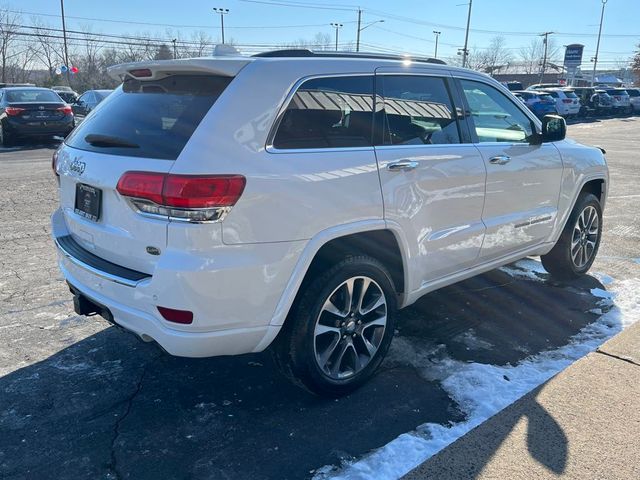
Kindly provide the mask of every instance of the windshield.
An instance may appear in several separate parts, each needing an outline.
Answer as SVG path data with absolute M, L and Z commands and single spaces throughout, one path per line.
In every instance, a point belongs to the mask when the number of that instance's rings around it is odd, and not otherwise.
M 175 160 L 205 115 L 233 78 L 208 75 L 173 75 L 159 80 L 142 81 L 130 77 L 124 81 L 123 85 L 105 98 L 67 139 L 65 143 L 74 148 L 111 154 L 162 159 Z
M 61 99 L 54 91 L 43 89 L 22 89 L 18 90 L 11 90 L 6 93 L 8 103 L 48 102 L 55 102 L 59 103 L 63 101 Z

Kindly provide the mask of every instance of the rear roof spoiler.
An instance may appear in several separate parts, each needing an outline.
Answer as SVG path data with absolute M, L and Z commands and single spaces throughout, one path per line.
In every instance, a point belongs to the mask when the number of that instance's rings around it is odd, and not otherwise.
M 133 76 L 129 72 L 137 70 L 151 70 L 151 76 L 145 76 L 145 79 L 152 80 L 179 73 L 199 73 L 216 75 L 228 77 L 233 77 L 237 75 L 241 69 L 254 60 L 248 57 L 205 57 L 192 59 L 160 60 L 126 63 L 108 67 L 107 72 L 110 76 L 116 80 L 121 81 L 127 76 Z

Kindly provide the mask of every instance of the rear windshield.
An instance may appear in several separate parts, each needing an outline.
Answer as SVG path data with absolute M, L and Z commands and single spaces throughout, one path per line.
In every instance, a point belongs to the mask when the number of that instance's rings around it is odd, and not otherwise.
M 6 98 L 8 103 L 39 102 L 54 102 L 61 103 L 62 101 L 60 97 L 54 92 L 50 90 L 40 89 L 21 89 L 19 90 L 10 90 L 6 92 Z
M 629 96 L 634 97 L 640 96 L 640 91 L 636 90 L 627 90 L 627 94 L 628 92 Z
M 175 160 L 205 115 L 233 78 L 208 75 L 174 75 L 162 79 L 145 81 L 127 78 L 124 83 L 96 107 L 91 113 L 67 139 L 65 143 L 73 148 L 116 155 Z
M 568 91 L 564 92 L 567 98 L 578 98 L 576 94 L 573 92 Z

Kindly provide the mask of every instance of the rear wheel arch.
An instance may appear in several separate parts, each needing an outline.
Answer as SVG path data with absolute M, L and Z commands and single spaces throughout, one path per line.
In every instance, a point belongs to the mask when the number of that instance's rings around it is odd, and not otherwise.
M 397 294 L 405 292 L 406 278 L 406 267 L 400 244 L 394 233 L 389 230 L 382 229 L 362 232 L 336 237 L 323 244 L 317 251 L 306 273 L 302 284 L 299 290 L 303 287 L 305 283 L 321 274 L 342 260 L 351 256 L 366 255 L 376 259 L 386 267 L 390 274 Z

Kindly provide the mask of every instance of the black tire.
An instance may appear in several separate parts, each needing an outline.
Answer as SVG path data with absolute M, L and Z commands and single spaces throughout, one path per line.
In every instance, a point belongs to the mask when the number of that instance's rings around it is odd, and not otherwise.
M 317 395 L 332 397 L 343 396 L 357 389 L 373 376 L 387 352 L 394 333 L 397 306 L 396 293 L 391 276 L 383 264 L 369 256 L 353 256 L 343 260 L 303 287 L 282 329 L 271 350 L 278 366 L 284 375 L 296 384 Z M 360 317 L 349 314 L 351 307 L 344 318 L 324 309 L 330 300 L 339 304 L 341 299 L 333 295 L 341 295 L 340 288 L 354 278 L 352 298 L 357 297 L 358 282 L 365 286 L 365 279 L 372 280 L 362 297 L 369 295 L 370 306 L 374 306 L 384 294 L 386 321 L 384 328 L 369 323 L 365 316 L 371 314 L 375 316 L 383 315 L 380 307 Z M 332 377 L 329 370 L 338 369 L 345 364 L 349 367 L 347 353 L 341 356 L 339 361 L 332 361 L 333 355 L 350 342 L 352 347 L 345 347 L 352 360 L 352 372 L 347 371 L 343 378 Z M 336 322 L 331 326 L 332 332 L 316 335 L 316 324 L 326 323 L 328 319 Z M 369 346 L 377 342 L 377 350 L 367 358 L 365 338 L 371 335 Z M 325 371 L 320 365 L 322 353 L 333 352 L 325 357 Z M 318 353 L 319 343 L 326 340 L 326 350 Z M 344 294 L 343 302 L 355 305 L 347 301 Z M 366 309 L 354 308 L 359 313 Z M 383 293 L 375 298 L 379 289 Z M 364 355 L 358 355 L 359 349 Z
M 0 125 L 0 146 L 5 147 L 10 147 L 14 145 L 14 143 L 13 139 L 8 136 L 1 124 Z
M 594 262 L 598 251 L 602 233 L 602 208 L 597 197 L 589 193 L 581 193 L 578 198 L 558 241 L 548 254 L 541 256 L 542 265 L 555 278 L 561 280 L 571 280 L 586 274 Z M 584 220 L 583 214 L 587 215 L 594 211 L 597 216 L 592 222 L 590 216 Z M 582 229 L 582 223 L 586 223 L 585 229 Z M 590 241 L 594 243 L 593 247 L 589 247 Z M 597 227 L 592 227 L 597 219 Z M 597 233 L 588 233 L 593 230 Z

